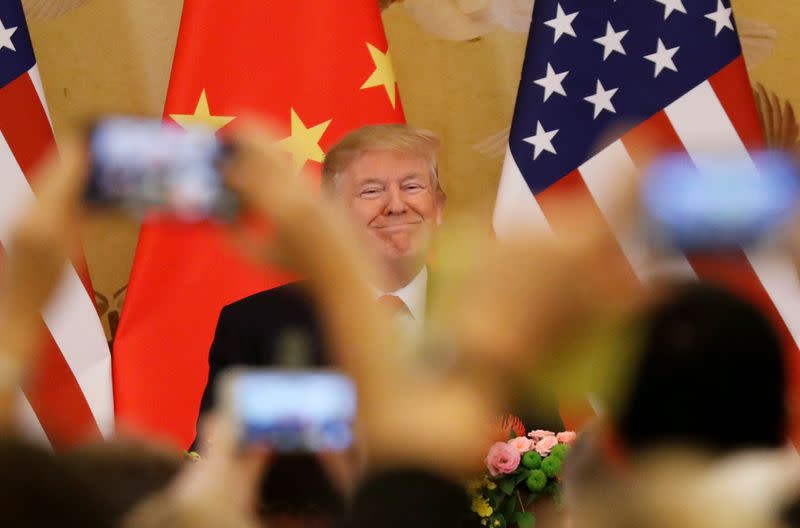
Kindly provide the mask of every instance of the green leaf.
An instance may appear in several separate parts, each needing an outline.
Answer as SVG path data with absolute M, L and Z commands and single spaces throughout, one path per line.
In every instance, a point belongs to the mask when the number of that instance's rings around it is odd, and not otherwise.
M 552 494 L 554 495 L 558 493 L 560 489 L 558 482 L 554 479 L 553 479 L 549 481 L 547 485 L 543 491 L 548 494 Z
M 504 478 L 497 482 L 498 488 L 502 490 L 506 495 L 511 495 L 516 485 L 515 476 L 509 476 Z
M 519 474 L 515 476 L 515 486 L 524 481 L 529 477 L 533 470 L 524 470 Z
M 513 520 L 514 516 L 517 506 L 517 502 L 516 497 L 513 496 L 508 498 L 507 502 L 504 505 L 500 512 L 504 517 L 508 521 Z
M 557 488 L 553 495 L 556 506 L 559 510 L 563 508 L 563 495 L 561 487 Z
M 502 494 L 497 495 L 489 495 L 487 498 L 489 504 L 494 510 L 498 510 L 506 496 Z
M 515 512 L 514 522 L 517 524 L 518 528 L 535 528 L 536 524 L 536 520 L 534 515 L 529 512 Z
M 503 511 L 507 504 L 506 500 L 507 501 L 511 500 L 510 498 L 504 495 L 501 495 L 496 502 L 489 503 L 495 512 L 499 512 Z
M 491 490 L 486 490 L 486 495 L 490 503 L 494 509 L 498 509 L 498 505 L 507 497 L 498 486 L 493 489 Z

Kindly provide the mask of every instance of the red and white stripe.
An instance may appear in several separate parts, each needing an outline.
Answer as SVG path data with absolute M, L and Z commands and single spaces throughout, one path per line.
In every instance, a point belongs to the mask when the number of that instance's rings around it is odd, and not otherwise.
M 31 382 L 20 392 L 19 413 L 24 431 L 47 442 L 57 449 L 74 445 L 92 438 L 111 435 L 115 426 L 111 378 L 111 358 L 104 332 L 93 301 L 92 290 L 84 263 L 80 261 L 66 265 L 53 297 L 42 312 L 42 318 L 48 330 Z M 7 247 L 11 230 L 22 213 L 35 197 L 29 184 L 36 164 L 53 143 L 53 132 L 37 67 L 30 70 L 0 90 L 0 245 Z
M 757 302 L 777 327 L 789 352 L 790 374 L 796 377 L 800 363 L 797 352 L 800 341 L 800 284 L 793 264 L 787 255 L 743 251 L 733 265 L 729 262 L 723 267 L 719 263 L 680 255 L 656 268 L 623 227 L 615 224 L 614 206 L 619 189 L 630 188 L 631 182 L 623 181 L 645 166 L 644 154 L 654 147 L 671 150 L 683 150 L 698 164 L 703 163 L 698 155 L 711 150 L 723 150 L 750 160 L 748 149 L 763 147 L 762 134 L 743 60 L 740 58 L 610 145 L 581 166 L 533 199 L 527 186 L 509 151 L 506 156 L 494 216 L 495 231 L 500 236 L 545 228 L 559 231 L 547 218 L 552 196 L 565 191 L 590 195 L 598 210 L 597 220 L 611 230 L 619 244 L 620 255 L 628 262 L 633 275 L 644 284 L 655 273 L 660 274 L 667 270 L 676 275 L 721 281 Z

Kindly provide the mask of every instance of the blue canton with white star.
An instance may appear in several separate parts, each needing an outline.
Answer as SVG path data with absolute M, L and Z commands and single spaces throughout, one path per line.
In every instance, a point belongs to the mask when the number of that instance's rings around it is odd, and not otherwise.
M 35 64 L 35 58 L 28 29 L 20 0 L 0 0 L 0 88 L 5 86 L 31 69 Z
M 739 57 L 741 50 L 729 0 L 536 0 L 509 141 L 510 149 L 516 163 L 534 194 L 541 192 L 578 167 L 627 131 L 657 113 Z

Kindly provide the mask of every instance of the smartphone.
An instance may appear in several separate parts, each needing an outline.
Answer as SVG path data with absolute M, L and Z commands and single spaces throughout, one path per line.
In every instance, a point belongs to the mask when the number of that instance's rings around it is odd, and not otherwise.
M 237 428 L 241 444 L 265 446 L 280 453 L 298 453 L 348 450 L 353 442 L 353 425 L 356 414 L 356 388 L 347 376 L 330 370 L 234 369 L 225 373 L 218 387 L 219 400 Z
M 641 200 L 648 230 L 658 241 L 685 251 L 713 251 L 752 246 L 768 240 L 794 217 L 800 195 L 796 162 L 787 154 L 775 151 L 752 152 L 748 157 L 711 153 L 690 157 L 684 153 L 673 153 L 662 156 L 645 171 L 641 189 Z
M 219 167 L 231 151 L 210 131 L 200 127 L 188 129 L 156 119 L 128 117 L 112 117 L 96 121 L 90 129 L 89 141 L 91 165 L 85 200 L 96 206 L 121 208 L 140 216 L 154 211 L 172 214 L 184 220 L 199 220 L 211 217 L 231 218 L 238 212 L 238 199 L 225 185 Z

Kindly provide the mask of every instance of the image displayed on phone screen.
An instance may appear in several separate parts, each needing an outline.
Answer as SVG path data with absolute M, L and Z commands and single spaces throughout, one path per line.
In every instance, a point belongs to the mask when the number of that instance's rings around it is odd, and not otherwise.
M 339 451 L 349 448 L 353 441 L 353 424 L 356 412 L 356 390 L 351 380 L 340 373 L 313 371 L 244 371 L 234 374 L 227 382 L 229 408 L 238 425 L 243 443 L 262 444 L 281 452 L 304 451 Z
M 120 207 L 140 215 L 154 210 L 172 213 L 189 220 L 217 216 L 227 217 L 235 213 L 236 199 L 225 186 L 219 170 L 219 163 L 226 151 L 212 132 L 202 128 L 187 129 L 155 119 L 116 117 L 99 121 L 93 126 L 89 141 L 92 165 L 86 197 L 93 204 Z

